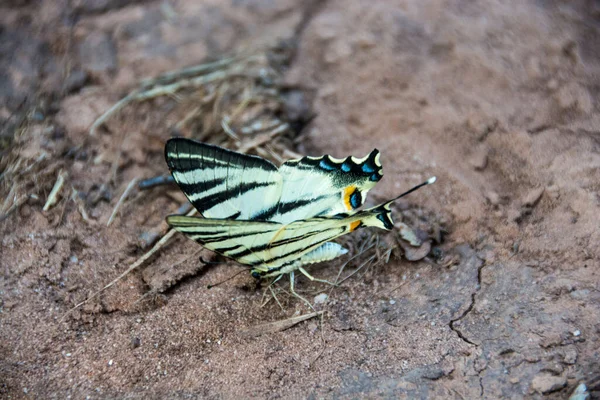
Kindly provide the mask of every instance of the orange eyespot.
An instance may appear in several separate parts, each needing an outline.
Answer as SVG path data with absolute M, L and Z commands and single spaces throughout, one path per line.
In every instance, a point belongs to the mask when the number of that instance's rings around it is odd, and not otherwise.
M 358 221 L 353 222 L 350 224 L 349 231 L 351 232 L 355 230 L 360 224 L 361 223 L 359 219 Z
M 351 198 L 352 194 L 354 193 L 356 189 L 356 185 L 350 185 L 344 189 L 343 196 L 343 201 L 345 206 L 347 210 L 353 210 L 354 208 L 352 207 Z

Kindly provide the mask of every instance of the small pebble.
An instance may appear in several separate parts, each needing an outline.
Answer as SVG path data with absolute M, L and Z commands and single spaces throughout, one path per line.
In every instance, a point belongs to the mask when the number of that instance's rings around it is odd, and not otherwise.
M 140 347 L 141 343 L 141 339 L 139 337 L 135 337 L 131 339 L 131 348 L 135 349 L 136 348 Z
M 475 170 L 480 171 L 484 169 L 487 165 L 488 157 L 488 153 L 487 149 L 479 149 L 474 152 L 469 159 L 470 164 Z
M 486 193 L 485 196 L 492 205 L 498 205 L 500 202 L 500 198 L 499 194 L 493 191 L 490 191 Z
M 540 199 L 545 190 L 543 187 L 533 189 L 526 194 L 523 198 L 522 202 L 524 206 L 534 206 Z
M 392 305 L 396 304 L 396 301 L 392 299 L 393 300 L 389 300 L 389 304 Z
M 314 297 L 314 303 L 317 304 L 322 304 L 326 302 L 328 298 L 328 296 L 326 293 L 322 293 Z
M 561 389 L 565 387 L 567 383 L 566 378 L 560 376 L 556 376 L 545 373 L 542 373 L 533 378 L 531 386 L 533 390 L 541 394 L 547 394 Z
M 577 337 L 581 335 L 581 331 L 580 330 L 576 330 L 572 332 L 573 336 Z

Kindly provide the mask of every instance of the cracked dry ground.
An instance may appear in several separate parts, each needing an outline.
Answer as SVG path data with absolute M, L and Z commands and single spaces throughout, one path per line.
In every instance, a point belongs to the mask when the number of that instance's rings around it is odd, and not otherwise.
M 357 0 L 304 3 L 290 1 L 179 1 L 167 2 L 11 1 L 0 7 L 3 142 L 13 134 L 19 115 L 31 117 L 16 152 L 28 162 L 45 153 L 44 168 L 55 168 L 38 186 L 44 189 L 1 222 L 0 394 L 4 397 L 169 397 L 398 398 L 566 398 L 580 380 L 593 385 L 600 373 L 598 346 L 599 334 L 600 154 L 599 77 L 600 10 L 596 1 L 381 1 L 368 4 Z M 440 249 L 444 264 L 410 263 L 395 258 L 333 293 L 323 328 L 324 345 L 317 322 L 305 322 L 285 331 L 249 339 L 238 333 L 246 327 L 287 317 L 303 305 L 288 300 L 286 315 L 274 304 L 258 307 L 262 292 L 254 289 L 252 278 L 244 274 L 208 292 L 206 284 L 230 276 L 232 266 L 216 266 L 180 282 L 145 309 L 132 305 L 147 289 L 144 273 L 154 268 L 163 269 L 196 250 L 195 244 L 180 237 L 141 271 L 129 276 L 88 307 L 62 322 L 58 321 L 72 305 L 119 274 L 142 253 L 138 236 L 157 227 L 179 204 L 158 190 L 127 204 L 120 218 L 107 229 L 105 221 L 130 179 L 166 173 L 161 154 L 171 120 L 156 120 L 173 106 L 172 99 L 142 104 L 125 111 L 94 138 L 85 133 L 91 122 L 141 78 L 184 66 L 237 48 L 291 37 L 296 33 L 300 50 L 285 77 L 290 85 L 302 85 L 314 93 L 317 116 L 306 129 L 298 150 L 307 154 L 364 155 L 375 147 L 381 149 L 385 176 L 369 197 L 381 200 L 433 174 L 439 182 L 406 198 L 396 210 L 422 217 L 423 225 L 441 221 L 448 232 Z M 92 223 L 83 221 L 76 205 L 66 199 L 47 212 L 40 210 L 60 168 L 68 172 L 67 187 L 88 193 L 105 181 L 120 148 L 119 173 L 109 188 L 115 195 L 87 209 Z M 334 277 L 340 264 L 313 268 L 315 275 Z M 308 289 L 311 283 L 301 280 L 297 287 Z M 179 267 L 194 269 L 194 259 Z M 3 182 L 3 198 L 10 188 Z

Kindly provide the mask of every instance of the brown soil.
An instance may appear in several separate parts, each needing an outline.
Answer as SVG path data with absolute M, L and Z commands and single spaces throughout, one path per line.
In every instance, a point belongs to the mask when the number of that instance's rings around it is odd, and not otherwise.
M 0 7 L 0 97 L 3 202 L 20 204 L 1 223 L 0 393 L 2 398 L 165 398 L 360 398 L 566 398 L 579 382 L 596 385 L 600 374 L 600 264 L 600 8 L 595 0 L 474 2 L 468 1 L 334 1 L 322 2 L 266 1 L 24 1 L 12 0 Z M 144 252 L 147 233 L 165 231 L 164 218 L 181 204 L 158 188 L 127 201 L 113 225 L 105 225 L 120 195 L 131 180 L 167 173 L 161 151 L 173 122 L 167 114 L 174 101 L 167 98 L 128 107 L 92 137 L 87 132 L 91 122 L 142 79 L 239 49 L 295 36 L 300 48 L 285 76 L 289 85 L 299 85 L 314 93 L 316 117 L 306 128 L 296 151 L 312 155 L 361 156 L 379 147 L 386 175 L 372 193 L 375 199 L 386 199 L 434 174 L 439 182 L 410 196 L 397 208 L 423 224 L 439 223 L 448 233 L 429 259 L 414 263 L 394 258 L 387 264 L 374 267 L 333 291 L 322 326 L 314 319 L 283 331 L 255 337 L 242 334 L 249 327 L 307 311 L 301 302 L 283 296 L 285 313 L 272 301 L 261 309 L 262 292 L 247 273 L 208 291 L 205 287 L 238 271 L 230 264 L 198 269 L 196 256 L 174 269 L 170 266 L 198 250 L 198 246 L 180 235 L 140 269 L 61 321 L 68 309 L 120 274 Z M 152 269 L 173 274 L 173 287 L 148 301 L 135 303 L 148 289 Z M 41 210 L 60 170 L 68 174 L 58 203 L 47 211 Z M 336 276 L 339 262 L 310 269 L 318 276 Z M 305 292 L 316 285 L 299 278 L 298 287 Z M 6 173 L 19 160 L 18 173 Z M 20 181 L 22 192 L 10 191 Z

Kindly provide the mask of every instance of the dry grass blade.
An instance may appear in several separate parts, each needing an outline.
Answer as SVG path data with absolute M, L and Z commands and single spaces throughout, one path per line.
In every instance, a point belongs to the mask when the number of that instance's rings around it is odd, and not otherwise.
M 64 184 L 67 173 L 62 170 L 60 170 L 56 181 L 52 189 L 44 206 L 43 207 L 43 211 L 48 211 L 52 206 L 56 204 L 58 196 Z
M 110 217 L 107 223 L 107 226 L 111 226 L 110 225 L 113 221 L 118 211 L 122 205 L 129 194 L 133 189 L 137 183 L 139 179 L 135 178 L 130 181 L 130 182 L 116 204 Z
M 240 335 L 246 337 L 255 337 L 267 334 L 270 334 L 288 329 L 301 322 L 323 315 L 325 311 L 320 311 L 299 316 L 273 322 L 263 324 L 251 327 L 247 329 L 240 331 Z
M 222 82 L 237 76 L 252 76 L 252 70 L 248 65 L 262 61 L 264 57 L 255 55 L 231 57 L 214 62 L 207 63 L 166 73 L 156 78 L 143 81 L 138 89 L 134 90 L 115 104 L 94 121 L 89 130 L 90 135 L 95 135 L 98 128 L 111 117 L 130 103 L 144 101 L 162 96 L 177 96 L 176 93 L 184 89 L 190 89 L 199 88 L 212 83 Z

